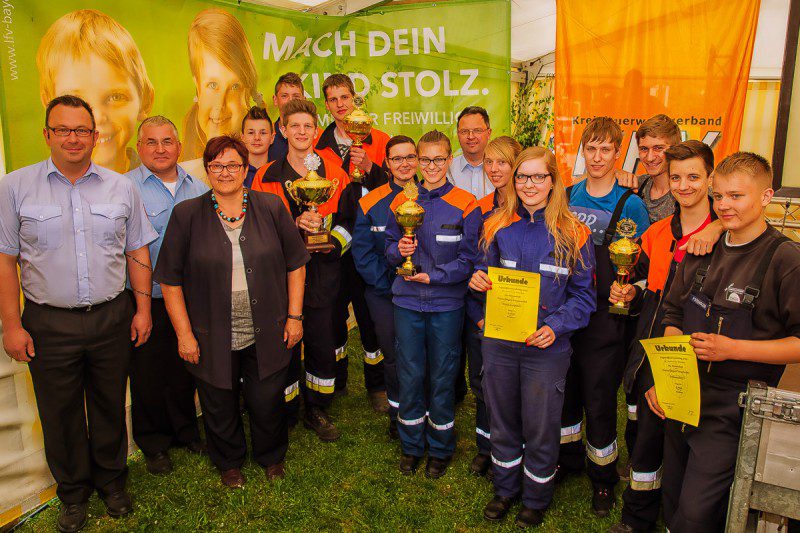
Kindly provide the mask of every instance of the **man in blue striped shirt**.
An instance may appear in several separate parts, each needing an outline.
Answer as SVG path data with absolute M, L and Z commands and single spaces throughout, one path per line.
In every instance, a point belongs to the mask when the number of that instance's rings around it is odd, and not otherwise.
M 153 474 L 165 474 L 173 469 L 168 450 L 171 445 L 184 446 L 199 454 L 203 449 L 198 430 L 194 399 L 195 383 L 178 354 L 177 338 L 168 316 L 159 284 L 152 282 L 152 307 L 153 328 L 149 342 L 135 349 L 132 355 L 130 373 L 132 408 L 132 435 L 145 457 L 148 471 Z M 140 192 L 146 213 L 159 237 L 149 245 L 152 264 L 156 263 L 168 220 L 176 203 L 205 194 L 208 189 L 204 182 L 189 175 L 177 164 L 181 149 L 177 130 L 173 122 L 162 116 L 153 116 L 144 120 L 138 128 L 137 150 L 143 165 L 125 174 Z

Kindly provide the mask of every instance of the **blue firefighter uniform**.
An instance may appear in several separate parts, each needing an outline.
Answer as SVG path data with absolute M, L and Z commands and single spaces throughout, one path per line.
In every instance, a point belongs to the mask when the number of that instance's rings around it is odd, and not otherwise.
M 400 389 L 398 427 L 403 454 L 423 457 L 427 440 L 429 457 L 449 460 L 455 449 L 454 418 L 454 381 L 458 370 L 467 283 L 474 269 L 481 226 L 481 215 L 475 197 L 447 182 L 440 187 L 430 191 L 421 186 L 417 203 L 425 209 L 424 219 L 416 234 L 418 245 L 413 259 L 430 278 L 430 284 L 407 281 L 397 276 L 392 285 L 397 343 L 397 370 Z M 398 266 L 405 260 L 399 253 L 398 244 L 403 232 L 392 215 L 387 222 L 387 244 L 385 254 L 391 268 Z M 392 210 L 407 200 L 401 191 L 389 205 Z M 429 392 L 426 396 L 426 381 L 429 385 Z
M 573 270 L 555 264 L 553 242 L 540 209 L 531 216 L 521 205 L 513 222 L 497 232 L 487 252 L 484 265 L 540 273 L 541 279 L 537 329 L 547 325 L 552 329 L 556 337 L 552 345 L 544 349 L 520 343 L 488 338 L 483 339 L 483 387 L 489 412 L 495 492 L 497 496 L 515 497 L 522 493 L 523 504 L 530 509 L 546 509 L 551 501 L 555 484 L 554 479 L 559 453 L 561 417 L 566 379 L 571 357 L 570 336 L 576 331 L 586 326 L 596 306 L 596 292 L 593 279 L 595 262 L 593 246 L 586 228 L 580 237 L 583 266 L 579 262 Z
M 468 371 L 470 387 L 475 398 L 476 410 L 475 428 L 476 434 L 476 444 L 478 453 L 484 455 L 490 455 L 490 428 L 488 412 L 482 387 L 483 363 L 483 358 L 481 346 L 482 338 L 482 332 L 477 323 L 483 319 L 483 297 L 470 292 L 466 302 L 466 314 L 462 339 L 468 360 Z M 484 221 L 498 205 L 497 193 L 495 191 L 477 201 Z
M 383 364 L 384 378 L 389 406 L 389 415 L 392 420 L 396 420 L 399 398 L 399 390 L 396 365 L 394 316 L 391 290 L 391 286 L 395 276 L 395 268 L 388 266 L 384 253 L 386 246 L 386 229 L 388 219 L 393 216 L 389 206 L 402 188 L 393 182 L 389 182 L 368 193 L 359 200 L 353 232 L 353 241 L 351 250 L 356 269 L 366 285 L 364 294 L 368 308 L 374 324 L 378 345 L 383 355 Z

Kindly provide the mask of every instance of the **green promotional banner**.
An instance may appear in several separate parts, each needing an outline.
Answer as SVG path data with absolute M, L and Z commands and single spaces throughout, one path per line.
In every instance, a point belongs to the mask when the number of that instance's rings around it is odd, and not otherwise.
M 205 140 L 221 133 L 238 132 L 248 107 L 264 102 L 273 118 L 278 117 L 272 99 L 276 79 L 285 72 L 297 72 L 303 77 L 306 96 L 317 104 L 323 128 L 333 119 L 323 106 L 322 82 L 329 73 L 342 72 L 353 78 L 357 92 L 366 96 L 366 110 L 375 118 L 374 126 L 392 135 L 402 133 L 416 138 L 433 127 L 446 132 L 455 140 L 456 116 L 467 105 L 482 105 L 489 111 L 495 135 L 509 132 L 509 108 L 510 0 L 449 0 L 445 2 L 384 7 L 349 17 L 321 16 L 254 5 L 196 0 L 2 0 L 1 42 L 3 131 L 7 172 L 48 157 L 42 134 L 45 102 L 60 94 L 75 94 L 87 100 L 93 108 L 100 136 L 93 156 L 96 163 L 123 173 L 139 163 L 134 149 L 137 124 L 148 115 L 163 114 L 177 123 L 184 146 L 183 161 L 200 157 Z

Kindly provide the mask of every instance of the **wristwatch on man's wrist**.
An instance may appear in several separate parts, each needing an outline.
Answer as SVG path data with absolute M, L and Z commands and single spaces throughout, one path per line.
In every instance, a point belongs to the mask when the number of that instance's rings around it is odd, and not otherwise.
M 300 314 L 301 315 L 296 315 L 288 314 L 287 317 L 288 319 L 292 319 L 296 320 L 301 321 L 304 319 L 304 315 Z

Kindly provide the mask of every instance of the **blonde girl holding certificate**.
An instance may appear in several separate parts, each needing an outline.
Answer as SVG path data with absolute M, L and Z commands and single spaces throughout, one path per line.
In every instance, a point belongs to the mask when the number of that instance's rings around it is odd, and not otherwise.
M 523 151 L 515 161 L 513 179 L 499 191 L 504 200 L 485 222 L 481 246 L 486 259 L 470 280 L 470 288 L 477 292 L 491 291 L 491 283 L 485 270 L 488 266 L 508 268 L 541 274 L 541 282 L 537 330 L 523 343 L 484 338 L 482 344 L 483 358 L 483 388 L 489 410 L 491 453 L 495 494 L 484 510 L 484 517 L 490 521 L 501 521 L 521 495 L 522 505 L 516 519 L 518 527 L 531 527 L 541 523 L 552 498 L 560 438 L 560 429 L 565 381 L 571 354 L 570 335 L 587 324 L 596 304 L 593 280 L 594 256 L 588 229 L 575 218 L 569 210 L 565 186 L 559 174 L 553 153 L 541 147 L 532 147 Z

